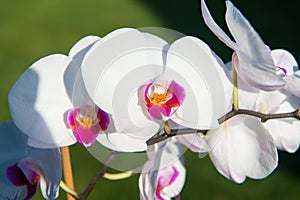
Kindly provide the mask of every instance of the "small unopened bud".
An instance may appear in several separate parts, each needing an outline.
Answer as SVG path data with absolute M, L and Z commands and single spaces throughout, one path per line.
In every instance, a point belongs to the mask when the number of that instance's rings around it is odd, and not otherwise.
M 170 135 L 168 134 L 171 134 L 171 129 L 167 121 L 165 121 L 164 124 L 164 132 L 165 130 L 166 134 Z

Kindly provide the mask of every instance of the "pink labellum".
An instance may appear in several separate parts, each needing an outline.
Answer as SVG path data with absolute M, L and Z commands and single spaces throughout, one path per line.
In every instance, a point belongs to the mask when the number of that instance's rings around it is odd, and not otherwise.
M 276 66 L 276 73 L 280 76 L 282 77 L 280 78 L 284 78 L 287 74 L 287 70 L 285 68 L 278 66 Z
M 27 195 L 24 200 L 28 200 L 32 198 L 35 195 L 40 178 L 40 175 L 32 169 L 30 168 L 31 164 L 27 165 L 28 169 L 21 169 L 16 162 L 15 164 L 7 168 L 7 171 L 6 171 L 8 179 L 16 186 L 27 186 Z
M 163 200 L 163 198 L 160 193 L 164 188 L 169 186 L 173 183 L 174 183 L 177 178 L 179 174 L 179 171 L 175 168 L 177 167 L 172 166 L 171 170 L 170 168 L 168 168 L 162 169 L 161 174 L 158 179 L 158 182 L 155 193 L 156 197 L 160 200 Z M 179 196 L 178 194 L 177 198 Z M 180 197 L 179 198 L 180 200 Z
M 96 107 L 88 105 L 77 107 L 76 107 L 69 112 L 67 118 L 67 122 L 70 128 L 74 130 L 74 134 L 78 142 L 79 143 L 88 146 L 92 145 L 96 139 L 100 131 L 105 131 L 108 127 L 110 120 L 108 114 Z
M 162 119 L 170 117 L 178 108 L 182 103 L 185 97 L 185 92 L 184 88 L 174 81 L 173 81 L 167 86 L 159 80 L 157 81 L 151 82 L 145 87 L 144 96 L 144 101 L 148 111 L 152 118 L 157 119 Z

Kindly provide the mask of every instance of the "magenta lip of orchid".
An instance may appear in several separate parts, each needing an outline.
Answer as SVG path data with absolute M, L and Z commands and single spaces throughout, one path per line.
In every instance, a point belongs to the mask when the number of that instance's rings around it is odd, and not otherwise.
M 23 161 L 23 168 L 18 165 L 20 163 L 15 163 L 15 164 L 7 168 L 6 173 L 8 178 L 11 182 L 13 184 L 16 186 L 26 186 L 27 188 L 27 195 L 24 199 L 24 200 L 28 200 L 32 198 L 35 194 L 40 180 L 40 175 L 32 168 L 35 164 L 31 162 Z
M 161 196 L 161 192 L 164 188 L 169 186 L 174 183 L 174 182 L 177 178 L 179 176 L 179 172 L 175 166 L 171 166 L 173 167 L 170 169 L 168 168 L 162 169 L 161 174 L 163 175 L 159 176 L 157 185 L 155 193 L 156 197 L 160 200 L 161 200 L 165 199 Z M 176 198 L 178 199 L 179 194 Z
M 166 81 L 159 80 L 148 83 L 147 85 L 146 85 L 144 93 L 144 101 L 146 106 L 149 113 L 152 118 L 161 120 L 162 119 L 170 117 L 178 108 L 183 102 L 185 97 L 185 92 L 184 88 L 174 81 L 173 81 L 168 85 L 167 86 Z
M 89 146 L 93 144 L 95 141 L 100 131 L 105 131 L 108 127 L 110 120 L 108 114 L 99 108 L 95 106 L 87 105 L 83 105 L 85 106 L 80 106 L 76 107 L 69 111 L 67 118 L 67 122 L 69 126 L 73 131 L 76 138 L 78 142 L 79 143 L 85 146 Z
M 286 77 L 287 73 L 287 71 L 284 67 L 276 66 L 276 73 L 282 77 L 282 78 Z

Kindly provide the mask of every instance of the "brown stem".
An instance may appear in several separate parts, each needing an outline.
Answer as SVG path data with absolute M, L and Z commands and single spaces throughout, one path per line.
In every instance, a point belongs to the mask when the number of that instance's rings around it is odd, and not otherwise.
M 146 141 L 146 142 L 148 146 L 162 141 L 166 139 L 177 135 L 181 135 L 195 133 L 201 133 L 205 135 L 208 131 L 209 130 L 204 130 L 194 129 L 187 128 L 183 129 L 171 129 L 169 134 L 165 132 L 162 134 L 152 138 Z
M 78 200 L 86 200 L 94 188 L 98 181 L 102 179 L 107 169 L 109 164 L 110 164 L 117 154 L 116 152 L 111 152 L 111 153 L 107 158 L 101 167 L 96 174 L 89 183 L 85 190 L 79 196 Z
M 66 184 L 70 189 L 74 190 L 74 184 L 72 170 L 70 155 L 69 148 L 68 146 L 64 146 L 66 147 L 61 147 L 62 161 L 63 169 L 64 179 Z M 74 196 L 70 195 L 72 194 L 67 193 L 67 200 L 75 200 Z
M 300 120 L 300 108 L 292 112 L 275 114 L 267 114 L 255 111 L 244 109 L 238 109 L 236 110 L 233 106 L 233 109 L 220 118 L 218 120 L 219 124 L 221 124 L 233 117 L 242 114 L 252 116 L 259 118 L 260 118 L 261 122 L 266 122 L 266 121 L 271 119 L 288 118 L 294 118 Z M 168 134 L 165 132 L 155 137 L 151 138 L 147 141 L 146 142 L 148 146 L 162 141 L 174 136 L 179 135 L 195 133 L 201 133 L 205 135 L 209 130 L 191 129 L 188 128 L 184 129 L 171 129 L 170 133 Z
M 299 120 L 300 120 L 300 116 L 299 109 L 296 110 L 292 112 L 285 113 L 271 114 L 267 114 L 255 111 L 244 109 L 237 109 L 239 110 L 232 109 L 231 111 L 226 114 L 222 117 L 218 119 L 219 124 L 220 124 L 237 115 L 242 114 L 256 117 L 260 118 L 261 122 L 265 122 L 268 120 L 272 119 L 287 118 L 295 118 Z

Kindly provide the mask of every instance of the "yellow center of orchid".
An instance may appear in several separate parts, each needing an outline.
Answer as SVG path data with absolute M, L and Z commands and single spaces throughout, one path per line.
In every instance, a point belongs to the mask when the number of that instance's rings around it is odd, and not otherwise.
M 86 128 L 90 128 L 92 126 L 93 122 L 93 118 L 89 116 L 84 116 L 81 118 L 79 118 L 78 123 L 79 121 L 80 125 Z
M 172 94 L 168 89 L 168 88 L 163 85 L 155 83 L 151 86 L 147 96 L 148 96 L 149 100 L 150 100 L 151 104 L 157 105 L 161 105 L 166 103 L 168 100 L 172 98 Z
M 79 112 L 77 113 L 76 118 L 76 119 L 81 126 L 85 128 L 90 128 L 94 125 L 98 123 L 99 121 L 97 114 L 97 112 L 98 110 L 93 107 L 88 106 L 84 106 L 82 107 L 81 107 Z
M 150 101 L 152 104 L 159 105 L 166 103 L 172 96 L 172 94 L 168 93 L 164 94 L 160 94 L 154 93 L 152 98 L 150 98 Z

